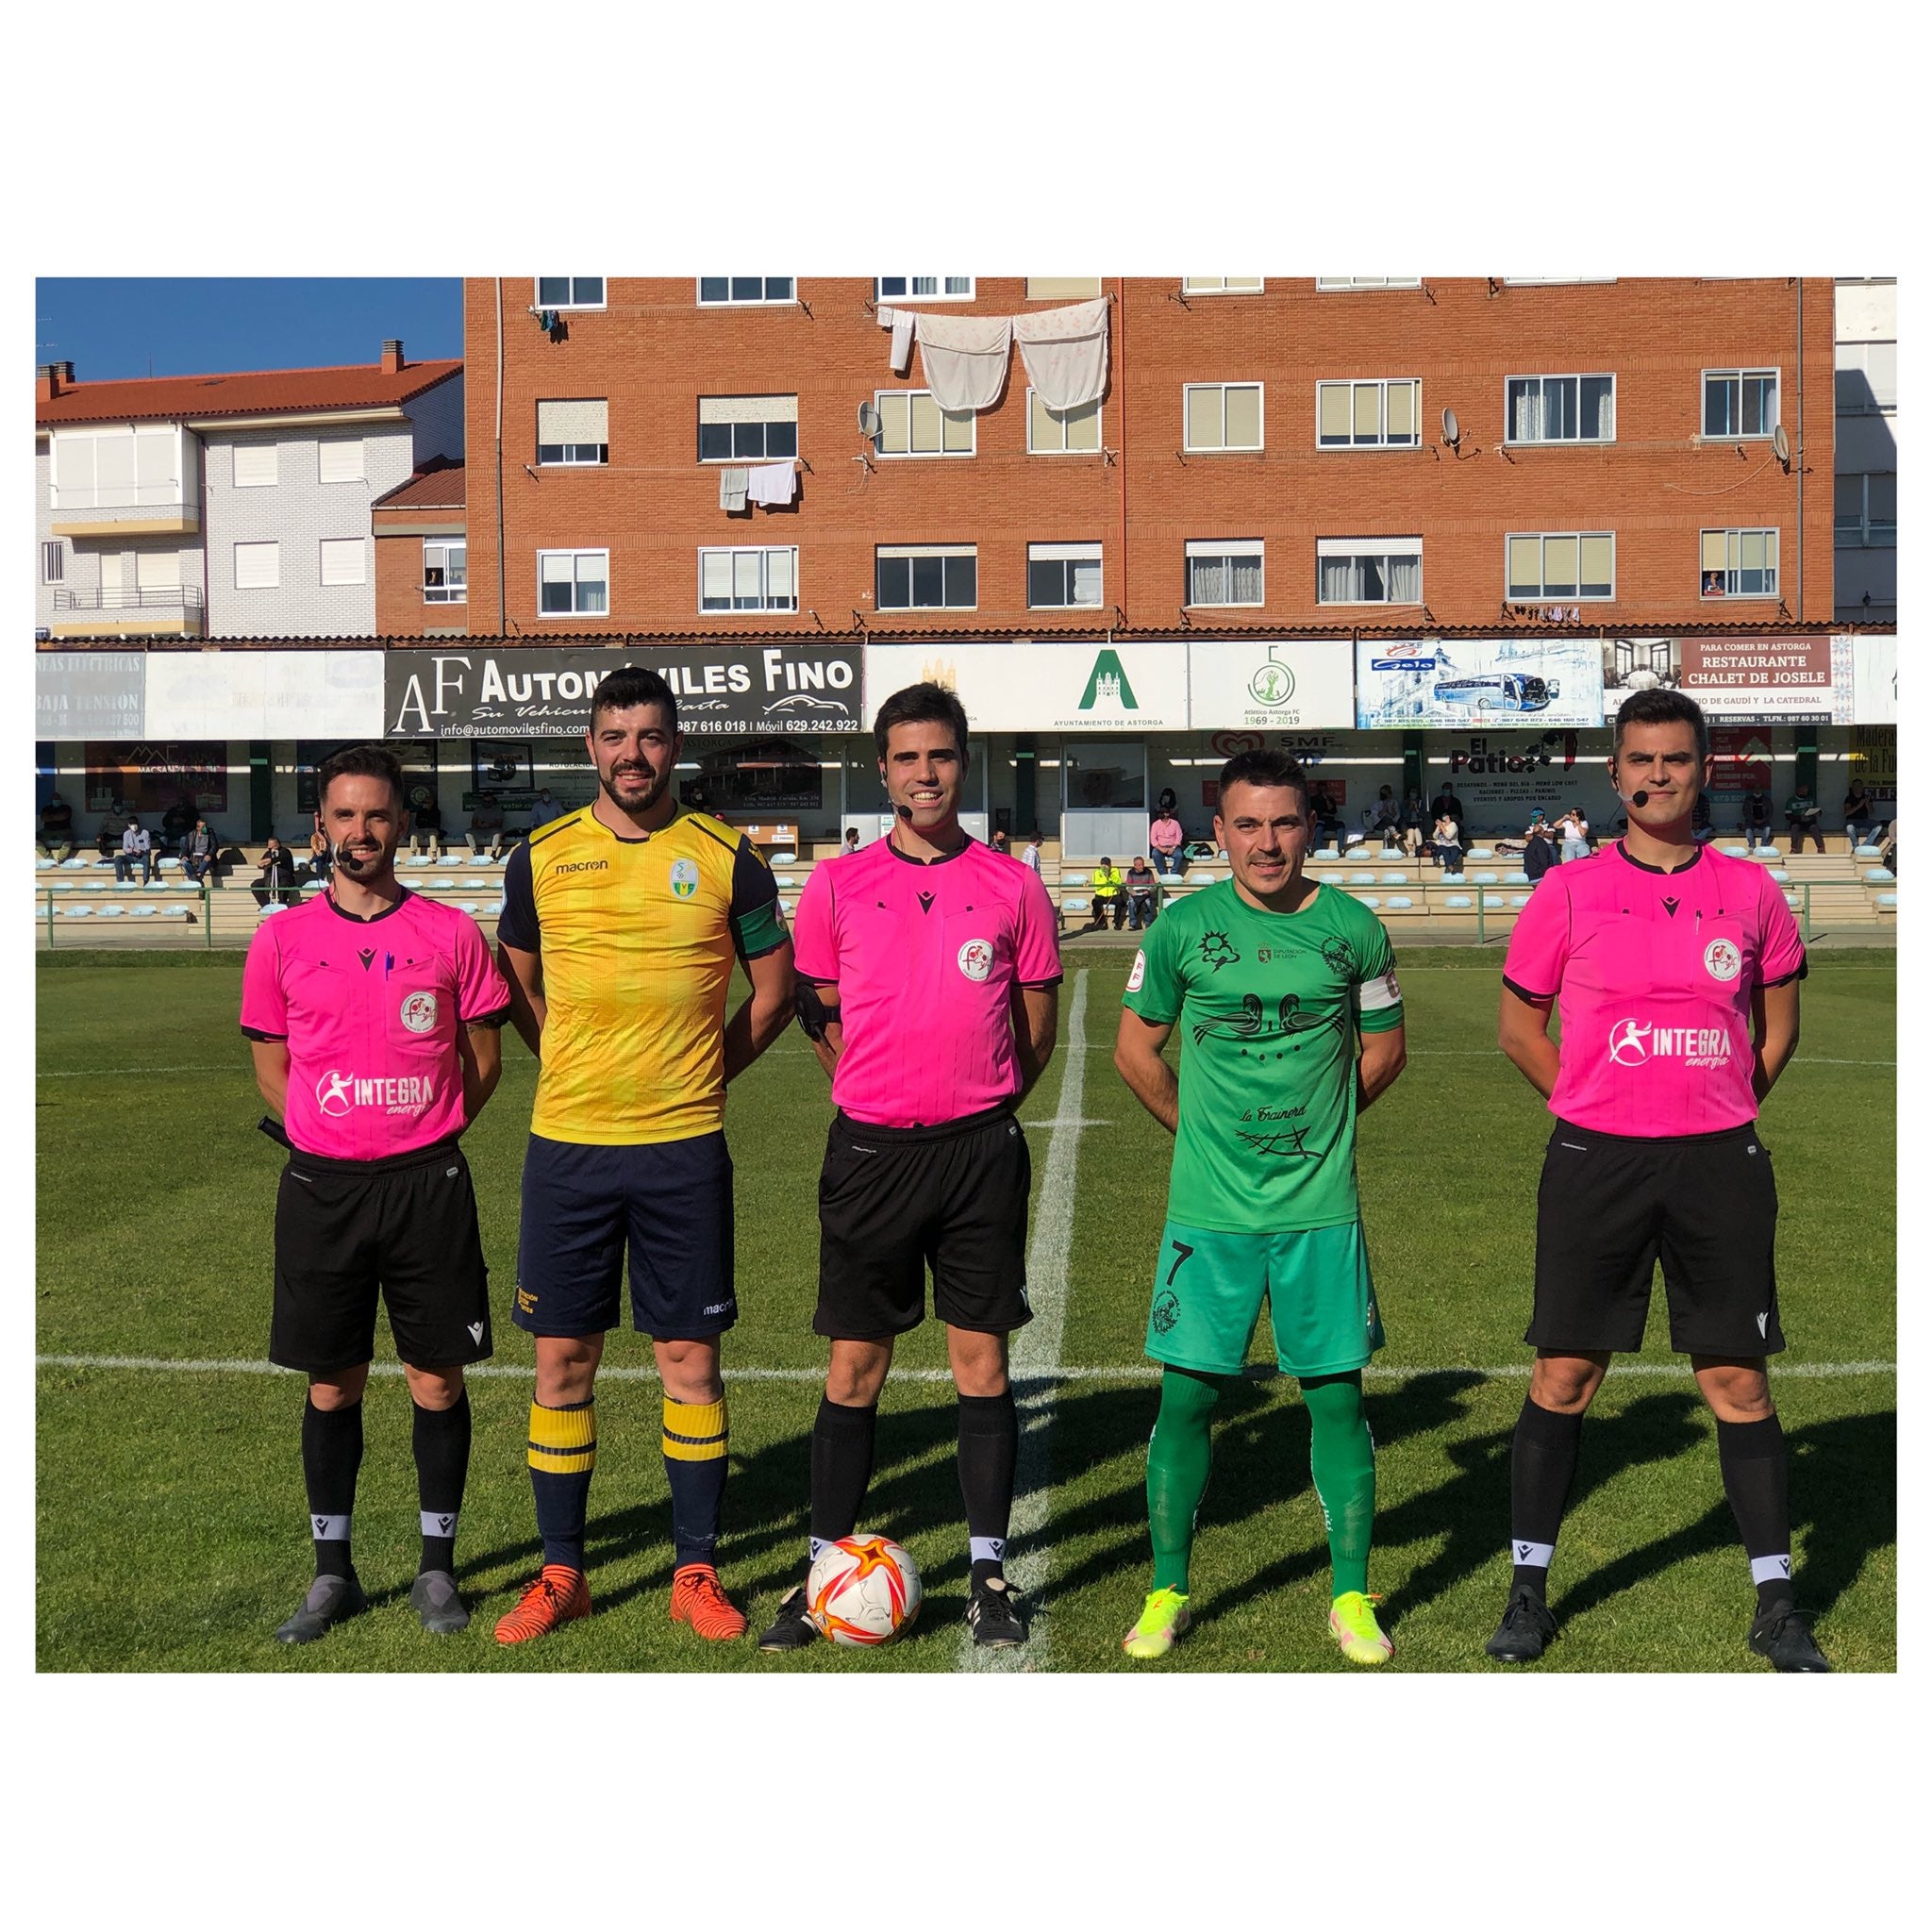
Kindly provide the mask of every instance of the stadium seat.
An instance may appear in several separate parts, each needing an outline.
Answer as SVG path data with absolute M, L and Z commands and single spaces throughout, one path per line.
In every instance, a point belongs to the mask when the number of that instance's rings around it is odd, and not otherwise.
M 1358 903 L 1373 910 L 1379 909 L 1382 901 L 1376 896 L 1368 894 L 1357 893 L 1353 895 Z
M 1459 885 L 1466 883 L 1464 874 L 1460 873 L 1455 874 L 1443 874 L 1438 883 Z
M 85 890 L 96 891 L 110 891 L 116 890 L 116 882 L 106 879 L 85 881 Z
M 1866 870 L 1863 875 L 1865 882 L 1874 884 L 1893 882 L 1895 875 L 1893 872 L 1882 866 L 1875 866 Z
M 1882 849 L 1879 845 L 1867 841 L 1858 845 L 1853 854 L 1854 858 L 1882 858 Z
M 1398 895 L 1390 897 L 1387 903 L 1390 909 L 1410 909 L 1413 906 L 1413 901 L 1410 897 Z
M 1778 855 L 1774 847 L 1759 846 L 1750 850 L 1746 856 L 1754 859 L 1766 862 L 1773 862 Z
M 409 854 L 397 858 L 398 867 L 420 868 L 429 866 L 432 862 L 429 857 L 424 854 Z
M 1349 874 L 1348 883 L 1352 885 L 1365 885 L 1372 886 L 1377 883 L 1376 876 L 1373 872 L 1361 872 Z
M 281 902 L 274 899 L 259 908 L 259 916 L 264 918 L 276 913 L 284 909 Z
M 1790 877 L 1788 870 L 1781 868 L 1774 868 L 1769 874 L 1775 882 L 1788 882 Z
M 1383 874 L 1380 882 L 1384 884 L 1408 884 L 1408 878 L 1407 873 L 1396 872 Z
M 42 872 L 58 869 L 58 862 L 49 857 L 38 857 L 36 862 L 36 872 Z
M 1446 908 L 1457 909 L 1467 909 L 1473 907 L 1473 900 L 1467 894 L 1453 894 L 1446 897 L 1443 903 Z
M 1491 859 L 1496 856 L 1491 848 L 1478 846 L 1472 846 L 1466 856 L 1472 859 Z
M 77 856 L 59 862 L 61 870 L 85 870 L 96 862 L 92 859 Z
M 88 918 L 93 916 L 93 908 L 83 904 L 75 906 L 63 906 L 58 909 L 58 916 L 64 918 Z
M 1518 884 L 1529 883 L 1527 873 L 1520 869 L 1505 875 L 1504 883 Z
M 1061 914 L 1088 914 L 1091 910 L 1091 901 L 1084 897 L 1063 897 L 1060 903 Z
M 768 863 L 774 867 L 795 865 L 798 861 L 798 854 L 794 849 L 771 853 L 768 857 Z
M 98 916 L 105 919 L 109 918 L 119 918 L 125 916 L 126 908 L 118 905 L 108 905 L 101 907 L 98 910 Z
M 1519 908 L 1526 906 L 1529 902 L 1530 895 L 1526 893 L 1511 894 L 1509 904 Z
M 1482 885 L 1500 883 L 1497 873 L 1487 871 L 1481 871 L 1469 875 L 1472 883 Z
M 1726 844 L 1719 848 L 1723 855 L 1740 858 L 1748 858 L 1750 854 L 1750 847 L 1740 844 Z
M 1886 891 L 1878 893 L 1875 897 L 1875 904 L 1879 907 L 1889 908 L 1895 908 L 1898 902 L 1896 892 Z
M 158 908 L 151 905 L 142 905 L 130 908 L 129 916 L 137 918 L 152 918 L 157 916 Z
M 1508 903 L 1503 893 L 1484 891 L 1481 895 L 1481 903 L 1486 908 L 1500 908 Z
M 1085 888 L 1091 885 L 1091 875 L 1085 873 L 1075 872 L 1070 873 L 1062 872 L 1059 882 L 1062 887 Z

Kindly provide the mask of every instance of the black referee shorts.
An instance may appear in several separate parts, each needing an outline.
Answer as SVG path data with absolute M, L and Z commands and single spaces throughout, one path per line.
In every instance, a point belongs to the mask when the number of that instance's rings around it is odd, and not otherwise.
M 1679 1353 L 1759 1358 L 1782 1351 L 1774 1257 L 1777 1202 L 1771 1156 L 1753 1124 L 1711 1134 L 1653 1140 L 1614 1136 L 1559 1122 L 1550 1139 L 1539 1190 L 1534 1316 L 1524 1339 L 1538 1348 L 1563 1353 L 1628 1352 L 1641 1344 L 1656 1265 L 1663 1264 L 1672 1348 Z
M 916 1327 L 924 1318 L 925 1270 L 933 1272 L 933 1313 L 949 1326 L 1004 1335 L 1032 1319 L 1024 1289 L 1030 1158 L 1024 1132 L 1006 1108 L 934 1126 L 886 1128 L 857 1123 L 839 1111 L 831 1124 L 820 1185 L 821 1272 L 814 1332 L 832 1339 L 880 1341 Z
M 367 1162 L 325 1158 L 293 1149 L 279 1181 L 275 1225 L 275 1281 L 269 1359 L 285 1368 L 324 1375 L 374 1358 L 378 1294 L 387 1307 L 397 1356 L 419 1369 L 458 1366 L 487 1359 L 492 1352 L 487 1279 L 470 1167 L 456 1140 L 448 1140 L 400 1157 Z

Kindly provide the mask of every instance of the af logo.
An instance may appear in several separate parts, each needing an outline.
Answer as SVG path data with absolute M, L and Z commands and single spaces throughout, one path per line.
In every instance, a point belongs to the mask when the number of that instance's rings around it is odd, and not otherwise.
M 957 964 L 962 974 L 974 983 L 984 982 L 989 976 L 993 963 L 993 948 L 990 942 L 982 939 L 974 939 L 966 941 L 960 948 L 957 957 Z
M 1241 955 L 1231 944 L 1225 932 L 1208 932 L 1203 935 L 1199 942 L 1200 958 L 1217 973 L 1224 966 L 1239 962 Z
M 1650 1057 L 1648 1041 L 1653 1028 L 1626 1018 L 1613 1026 L 1608 1042 L 1608 1056 L 1614 1064 L 1623 1067 L 1642 1065 Z
M 1157 1333 L 1164 1335 L 1172 1330 L 1179 1320 L 1180 1307 L 1177 1296 L 1171 1291 L 1163 1291 L 1155 1300 L 1151 1313 L 1151 1324 Z
M 315 1091 L 318 1107 L 323 1114 L 331 1118 L 340 1118 L 351 1112 L 354 1104 L 351 1091 L 353 1075 L 331 1070 L 318 1081 Z
M 400 1015 L 403 1025 L 411 1032 L 419 1035 L 430 1032 L 437 1025 L 438 1003 L 434 991 L 420 991 L 408 994 L 402 1004 Z
M 1719 938 L 1711 941 L 1707 946 L 1703 957 L 1706 970 L 1713 979 L 1723 982 L 1734 981 L 1740 972 L 1742 963 L 1740 949 L 1728 939 Z
M 688 858 L 681 858 L 674 861 L 670 873 L 670 883 L 673 893 L 681 899 L 690 899 L 696 891 L 699 874 L 695 862 Z

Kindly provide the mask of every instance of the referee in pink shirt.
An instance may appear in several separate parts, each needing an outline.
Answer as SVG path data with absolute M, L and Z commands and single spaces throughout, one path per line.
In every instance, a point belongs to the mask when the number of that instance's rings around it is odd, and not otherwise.
M 815 1331 L 830 1340 L 830 1367 L 810 1448 L 809 1560 L 856 1527 L 873 1470 L 877 1404 L 898 1337 L 924 1320 L 927 1265 L 958 1399 L 958 1463 L 969 1533 L 969 1624 L 977 1645 L 1011 1647 L 1027 1634 L 1003 1575 L 1019 1432 L 1008 1374 L 1008 1335 L 1029 1319 L 1024 1270 L 1030 1158 L 1013 1109 L 1043 1072 L 1055 1045 L 1059 966 L 1055 911 L 1039 875 L 968 836 L 958 812 L 968 758 L 968 718 L 953 691 L 927 682 L 895 692 L 877 711 L 874 737 L 894 820 L 889 837 L 816 867 L 801 897 L 794 930 L 799 1017 L 831 1079 L 835 1109 L 820 1183 L 821 1268 Z M 814 1641 L 803 1586 L 788 1592 L 759 1647 L 787 1652 Z
M 1537 1353 L 1511 1451 L 1512 1580 L 1508 1604 L 1486 1651 L 1506 1664 L 1535 1660 L 1557 1634 L 1544 1590 L 1577 1459 L 1583 1419 L 1615 1353 L 1641 1347 L 1656 1266 L 1662 1261 L 1673 1349 L 1686 1356 L 1716 1422 L 1723 1484 L 1744 1544 L 1758 1605 L 1748 1643 L 1782 1673 L 1829 1670 L 1792 1595 L 1787 1454 L 1764 1364 L 1782 1348 L 1774 1258 L 1777 1203 L 1772 1162 L 1755 1117 L 1797 1044 L 1804 949 L 1780 889 L 1761 866 L 1725 857 L 1694 837 L 1693 811 L 1712 769 L 1706 723 L 1696 703 L 1663 688 L 1630 695 L 1617 713 L 1609 774 L 1629 824 L 1622 841 L 1544 874 L 1512 933 L 1505 967 L 1498 1042 L 1556 1116 L 1539 1191 L 1534 1315 L 1525 1337 Z M 1560 1046 L 1547 1036 L 1553 1005 L 1561 1016 Z
M 275 1633 L 283 1643 L 308 1643 L 367 1605 L 351 1556 L 351 1523 L 363 1444 L 362 1400 L 374 1355 L 378 1298 L 382 1297 L 411 1392 L 422 1549 L 409 1601 L 425 1631 L 451 1634 L 469 1623 L 454 1579 L 454 1548 L 473 1436 L 463 1368 L 492 1354 L 487 1279 L 471 1174 L 458 1140 L 492 1092 L 500 1072 L 500 1027 L 510 1012 L 510 991 L 470 915 L 406 891 L 394 875 L 394 855 L 408 827 L 401 766 L 379 746 L 340 751 L 319 768 L 317 824 L 329 842 L 332 876 L 327 889 L 261 921 L 246 956 L 240 1017 L 262 1095 L 283 1123 L 276 1135 L 291 1148 L 276 1197 L 270 1360 L 308 1377 L 300 1438 L 316 1574 L 301 1607 Z

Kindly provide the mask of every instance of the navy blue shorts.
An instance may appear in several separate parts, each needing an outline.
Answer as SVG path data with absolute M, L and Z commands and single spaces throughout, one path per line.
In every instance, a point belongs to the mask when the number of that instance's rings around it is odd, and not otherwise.
M 713 1338 L 735 1324 L 732 1165 L 723 1131 L 692 1139 L 634 1145 L 568 1143 L 530 1135 L 524 1170 L 514 1324 L 532 1334 L 575 1338 L 620 1326 L 623 1263 L 628 1243 L 633 1326 L 658 1341 Z

